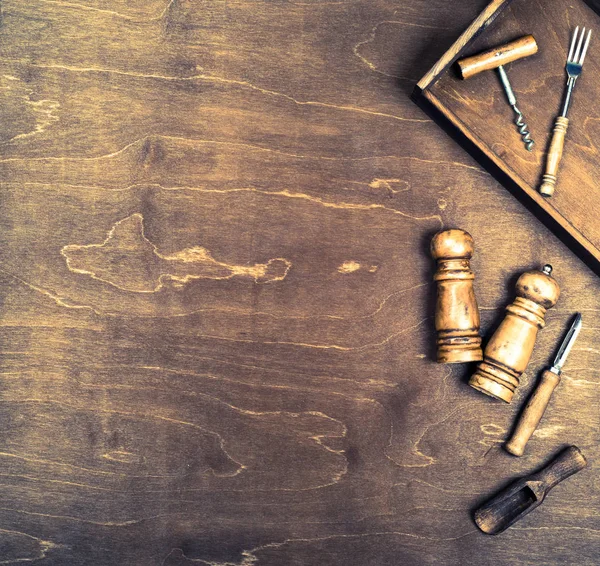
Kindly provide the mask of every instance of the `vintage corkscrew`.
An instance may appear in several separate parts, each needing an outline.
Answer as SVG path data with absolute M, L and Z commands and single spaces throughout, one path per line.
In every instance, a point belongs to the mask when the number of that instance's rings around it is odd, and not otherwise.
M 518 107 L 516 98 L 503 65 L 537 53 L 538 49 L 537 43 L 532 35 L 528 35 L 519 39 L 484 52 L 458 61 L 458 68 L 463 79 L 469 78 L 485 70 L 497 68 L 501 83 L 507 96 L 508 101 L 516 116 L 515 123 L 526 149 L 532 151 L 534 143 L 523 114 Z

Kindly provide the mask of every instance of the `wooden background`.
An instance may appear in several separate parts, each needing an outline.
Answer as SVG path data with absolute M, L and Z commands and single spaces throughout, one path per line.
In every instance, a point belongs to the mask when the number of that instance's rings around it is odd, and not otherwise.
M 0 563 L 45 565 L 228 566 L 463 564 L 598 564 L 600 551 L 599 398 L 600 280 L 437 127 L 408 98 L 414 84 L 484 6 L 486 0 L 304 0 L 2 0 L 0 30 L 0 275 L 1 291 Z M 499 322 L 519 272 L 550 262 L 564 293 L 542 333 L 520 391 L 510 407 L 487 398 L 465 385 L 472 368 L 434 363 L 432 264 L 427 246 L 434 231 L 454 225 L 470 231 L 476 240 L 476 288 L 486 337 Z M 537 468 L 567 443 L 577 444 L 589 459 L 590 467 L 556 488 L 542 507 L 499 538 L 482 535 L 471 521 L 471 510 L 514 477 Z M 584 327 L 548 413 L 522 460 L 509 456 L 500 447 L 520 406 L 575 311 L 583 312 Z

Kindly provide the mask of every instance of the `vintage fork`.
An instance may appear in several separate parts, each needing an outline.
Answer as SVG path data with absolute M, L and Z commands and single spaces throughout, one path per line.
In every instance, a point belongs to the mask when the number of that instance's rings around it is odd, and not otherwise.
M 574 32 L 567 58 L 566 71 L 568 75 L 567 85 L 562 112 L 556 120 L 553 131 L 553 135 L 548 153 L 545 171 L 539 193 L 547 197 L 552 196 L 556 187 L 558 168 L 562 155 L 568 123 L 567 115 L 575 82 L 582 72 L 582 67 L 591 37 L 591 29 L 587 34 L 584 27 L 578 39 L 579 26 Z

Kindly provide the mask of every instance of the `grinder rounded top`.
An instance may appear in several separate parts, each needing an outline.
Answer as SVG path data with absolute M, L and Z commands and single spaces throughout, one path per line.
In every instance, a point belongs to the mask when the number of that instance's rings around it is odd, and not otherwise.
M 474 250 L 474 242 L 472 236 L 467 232 L 461 229 L 450 229 L 436 233 L 431 242 L 431 253 L 434 259 L 448 259 L 471 258 Z
M 555 305 L 560 295 L 560 289 L 555 279 L 551 277 L 552 266 L 547 265 L 541 270 L 536 270 L 528 271 L 522 274 L 517 281 L 516 286 L 516 291 L 518 296 L 531 300 L 541 305 L 547 309 Z

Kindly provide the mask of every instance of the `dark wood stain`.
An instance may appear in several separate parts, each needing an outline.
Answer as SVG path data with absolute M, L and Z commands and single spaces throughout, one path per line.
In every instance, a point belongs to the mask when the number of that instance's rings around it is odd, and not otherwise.
M 0 33 L 0 285 L 0 391 L 1 563 L 68 566 L 184 566 L 215 564 L 384 566 L 402 564 L 597 564 L 600 507 L 596 464 L 599 454 L 598 278 L 407 98 L 413 84 L 484 7 L 485 2 L 343 0 L 291 2 L 192 0 L 3 0 Z M 474 366 L 435 364 L 433 261 L 423 243 L 439 230 L 458 226 L 472 234 L 478 248 L 472 262 L 483 337 L 502 319 L 511 276 L 551 262 L 563 293 L 540 337 L 512 405 L 496 403 L 466 385 Z M 512 478 L 528 473 L 565 443 L 577 444 L 590 460 L 588 469 L 556 491 L 551 502 L 510 530 L 510 536 L 486 537 L 474 525 L 471 510 Z M 584 312 L 584 327 L 553 400 L 523 459 L 513 458 L 500 448 L 541 367 L 546 364 L 574 311 Z M 532 57 L 508 70 L 542 141 L 544 131 L 532 110 L 542 94 L 523 92 L 547 79 L 548 124 L 561 69 L 544 70 Z M 584 129 L 575 116 L 595 115 L 594 100 L 585 97 L 596 69 L 591 52 L 575 98 L 570 151 L 593 138 L 593 121 Z M 508 111 L 491 74 L 484 77 L 499 131 L 514 140 Z M 547 54 L 564 48 L 550 33 L 536 38 Z M 513 33 L 531 31 L 520 16 Z

